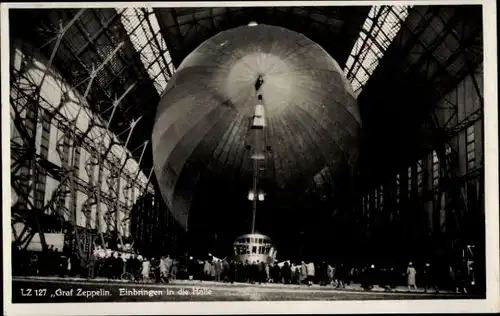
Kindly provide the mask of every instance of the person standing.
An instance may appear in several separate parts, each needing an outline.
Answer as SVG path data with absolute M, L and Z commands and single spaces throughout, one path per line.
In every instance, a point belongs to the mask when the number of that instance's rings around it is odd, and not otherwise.
M 294 281 L 295 283 L 293 284 L 297 284 L 299 285 L 300 283 L 301 267 L 299 263 L 295 264 Z
M 172 264 L 170 268 L 170 279 L 172 280 L 176 280 L 177 273 L 178 269 L 178 261 L 176 260 L 172 260 Z
M 333 283 L 334 275 L 334 269 L 332 265 L 330 264 L 328 264 L 327 269 L 327 273 L 328 279 L 327 284 L 331 284 Z
M 241 264 L 243 265 L 241 271 L 242 269 L 242 274 L 244 282 L 250 282 L 251 278 L 251 265 L 249 262 L 249 260 L 244 260 L 246 261 Z
M 308 263 L 306 268 L 307 274 L 307 278 L 308 286 L 312 286 L 313 284 L 314 279 L 315 275 L 315 266 L 313 262 L 312 261 Z
M 290 266 L 288 261 L 285 261 L 282 270 L 283 280 L 284 284 L 290 284 L 291 276 L 291 271 Z
M 343 264 L 342 262 L 336 269 L 337 283 L 337 288 L 345 288 L 346 278 L 347 280 L 346 273 L 346 269 Z
M 211 268 L 210 262 L 207 260 L 205 260 L 204 263 L 203 268 L 204 278 L 206 281 L 210 280 L 210 276 Z
M 221 274 L 220 278 L 222 282 L 227 283 L 228 281 L 228 262 L 226 258 L 221 261 Z
M 297 266 L 293 263 L 291 263 L 290 270 L 291 278 L 291 282 L 292 284 L 296 284 L 296 274 Z
M 300 271 L 300 283 L 306 283 L 307 281 L 307 266 L 304 261 L 301 262 Z
M 424 268 L 422 272 L 423 272 L 424 286 L 424 292 L 427 293 L 429 287 L 433 287 L 435 289 L 436 293 L 439 293 L 439 291 L 436 280 L 437 278 L 437 274 L 435 270 L 435 267 L 430 264 L 431 263 L 426 263 Z
M 121 279 L 121 277 L 124 272 L 124 262 L 123 258 L 120 253 L 117 253 L 117 255 L 115 259 L 116 264 L 115 269 L 115 278 L 117 279 Z
M 113 274 L 113 260 L 112 253 L 106 252 L 105 264 L 104 273 L 104 277 L 108 279 L 111 279 Z
M 268 262 L 265 263 L 265 268 L 266 282 L 270 282 L 271 277 L 270 272 L 270 266 Z
M 319 279 L 320 283 L 322 286 L 326 286 L 328 283 L 329 278 L 328 275 L 328 265 L 324 259 L 321 263 L 320 268 L 320 272 Z
M 214 263 L 215 277 L 215 281 L 220 282 L 221 280 L 222 268 L 222 264 L 220 260 L 218 260 Z
M 144 258 L 142 264 L 142 275 L 143 281 L 147 282 L 149 281 L 150 267 L 150 263 L 147 258 Z
M 30 263 L 31 271 L 32 275 L 36 275 L 35 276 L 39 274 L 39 269 L 40 263 L 39 256 L 37 255 L 33 255 L 31 258 Z
M 391 291 L 392 290 L 390 284 L 391 283 L 390 276 L 391 274 L 390 269 L 389 269 L 386 267 L 382 267 L 379 272 L 379 278 L 378 282 L 380 287 L 382 288 L 387 292 Z
M 394 268 L 395 267 L 390 267 L 389 272 L 389 285 L 391 289 L 395 289 L 398 282 L 399 275 L 398 274 Z
M 237 263 L 233 260 L 231 260 L 229 264 L 229 281 L 232 285 L 236 279 L 237 281 Z
M 273 283 L 282 283 L 282 273 L 281 269 L 277 263 L 275 262 L 274 262 L 271 269 L 271 273 L 273 281 Z
M 165 257 L 161 257 L 160 260 L 159 264 L 160 274 L 160 279 L 165 282 L 168 282 L 168 269 L 166 259 Z
M 260 265 L 259 272 L 259 283 L 267 283 L 266 265 L 266 262 L 263 261 L 258 264 Z
M 199 274 L 197 270 L 198 265 L 197 263 L 192 256 L 189 256 L 186 264 L 187 266 L 187 276 L 189 280 L 193 280 L 196 276 L 199 276 L 201 281 L 202 276 L 200 275 Z
M 350 285 L 354 280 L 354 267 L 350 267 L 352 268 L 345 268 L 348 270 L 347 275 L 346 285 Z
M 375 284 L 376 276 L 376 269 L 374 264 L 369 265 L 371 266 L 365 266 L 362 272 L 362 287 L 366 290 L 372 290 Z
M 171 255 L 166 255 L 168 256 L 164 259 L 166 268 L 166 278 L 169 278 L 170 276 L 171 269 L 173 262 L 173 261 L 170 256 Z
M 456 283 L 458 288 L 458 292 L 463 292 L 461 293 L 466 294 L 468 293 L 467 286 L 468 288 L 468 283 L 467 281 L 469 276 L 468 275 L 468 270 L 465 264 L 460 265 L 462 266 L 458 266 L 457 273 L 456 272 L 457 281 Z
M 97 258 L 95 253 L 94 252 L 90 254 L 88 268 L 88 273 L 87 277 L 92 280 L 95 276 L 95 269 Z
M 210 280 L 215 280 L 216 274 L 215 266 L 215 262 L 213 260 L 210 265 Z
M 133 277 L 133 280 L 137 282 L 139 280 L 140 270 L 140 262 L 136 256 L 137 255 L 132 254 L 127 263 L 127 267 L 129 274 L 130 272 Z
M 72 275 L 72 266 L 71 255 L 69 255 L 66 260 L 66 272 L 67 276 L 71 277 Z
M 240 282 L 246 282 L 246 266 L 244 262 L 238 261 L 235 266 L 235 281 Z
M 250 269 L 249 273 L 250 279 L 250 283 L 253 284 L 256 282 L 258 282 L 258 272 L 259 262 L 253 261 L 250 264 Z
M 154 276 L 154 282 L 159 284 L 161 276 L 160 271 L 160 260 L 159 260 L 154 257 L 152 257 L 150 263 L 150 268 L 153 273 L 152 273 Z
M 407 282 L 408 290 L 411 291 L 413 290 L 411 289 L 417 290 L 416 283 L 416 276 L 417 272 L 415 268 L 413 266 L 412 262 L 409 262 L 406 273 L 407 278 Z

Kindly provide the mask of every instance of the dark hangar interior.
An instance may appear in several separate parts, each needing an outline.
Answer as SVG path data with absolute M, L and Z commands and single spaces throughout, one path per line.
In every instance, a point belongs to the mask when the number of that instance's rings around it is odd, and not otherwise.
M 282 27 L 302 34 L 322 47 L 341 67 L 355 92 L 362 123 L 359 145 L 359 157 L 349 191 L 332 185 L 327 171 L 312 177 L 303 173 L 301 180 L 314 186 L 294 185 L 279 199 L 270 199 L 256 218 L 262 232 L 272 237 L 282 258 L 296 260 L 303 258 L 356 261 L 397 261 L 404 264 L 413 258 L 449 258 L 478 253 L 476 260 L 484 260 L 484 219 L 483 50 L 482 7 L 471 5 L 449 6 L 426 6 L 243 7 L 183 8 L 10 9 L 11 67 L 11 107 L 12 125 L 20 142 L 11 141 L 12 187 L 18 197 L 12 208 L 13 220 L 28 227 L 12 243 L 20 247 L 36 234 L 63 231 L 73 234 L 75 247 L 83 255 L 87 236 L 105 235 L 110 245 L 129 240 L 145 254 L 160 249 L 177 254 L 188 252 L 200 256 L 209 253 L 224 257 L 237 236 L 247 232 L 250 222 L 250 204 L 245 195 L 237 196 L 228 186 L 249 186 L 234 176 L 231 184 L 210 176 L 198 182 L 196 196 L 210 196 L 215 202 L 210 205 L 193 204 L 187 225 L 182 225 L 173 218 L 158 189 L 158 181 L 153 170 L 153 150 L 150 141 L 158 105 L 169 82 L 184 59 L 201 44 L 220 32 L 254 22 Z M 67 97 L 67 91 L 52 103 L 54 110 L 36 111 L 41 95 L 39 81 L 27 79 L 22 67 L 34 56 L 50 64 L 67 84 L 83 96 L 90 110 L 116 138 L 106 146 L 124 146 L 127 158 L 137 162 L 121 189 L 138 187 L 135 198 L 121 198 L 120 189 L 110 187 L 117 182 L 108 181 L 109 192 L 105 194 L 77 175 L 92 163 L 67 164 L 71 150 L 59 150 L 51 144 L 52 124 L 70 132 L 70 121 L 57 113 L 57 103 Z M 300 155 L 290 151 L 281 166 L 301 166 L 312 160 L 317 152 Z M 75 131 L 66 133 L 61 142 L 86 148 L 89 136 Z M 97 201 L 107 204 L 107 215 L 102 216 L 100 228 L 90 220 Z M 49 159 L 51 149 L 59 154 L 59 164 Z M 320 149 L 326 139 L 309 138 Z M 237 152 L 227 140 L 226 156 Z M 58 183 L 48 195 L 49 177 Z M 26 60 L 15 64 L 18 50 Z M 283 139 L 293 146 L 295 139 Z M 125 169 L 110 167 L 111 172 Z M 300 128 L 289 124 L 286 129 Z M 46 76 L 57 76 L 46 70 Z M 82 148 L 76 155 L 82 157 Z

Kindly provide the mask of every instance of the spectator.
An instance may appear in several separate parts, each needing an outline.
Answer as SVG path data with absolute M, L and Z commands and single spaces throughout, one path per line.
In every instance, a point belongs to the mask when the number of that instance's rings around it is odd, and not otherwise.
M 172 260 L 172 264 L 170 270 L 170 279 L 172 280 L 176 280 L 177 277 L 178 267 L 179 262 L 176 260 Z
M 417 272 L 415 268 L 413 266 L 412 262 L 409 262 L 406 273 L 407 278 L 407 282 L 408 290 L 411 291 L 413 290 L 411 289 L 417 290 L 416 283 L 416 276 Z
M 312 261 L 307 264 L 306 272 L 307 270 L 307 278 L 308 286 L 312 286 L 313 284 L 314 279 L 315 275 L 315 266 L 313 262 Z
M 95 253 L 91 253 L 89 258 L 88 269 L 88 278 L 92 278 L 91 279 L 95 277 L 95 270 L 97 258 Z
M 210 264 L 208 260 L 205 260 L 203 267 L 204 279 L 206 280 L 210 280 L 211 265 Z
M 72 276 L 72 265 L 71 258 L 69 255 L 66 260 L 66 275 L 68 276 Z
M 374 286 L 376 281 L 376 273 L 375 266 L 373 263 L 372 265 L 365 267 L 362 272 L 362 287 L 367 290 L 371 290 Z
M 300 271 L 300 283 L 306 283 L 307 281 L 307 266 L 304 261 L 301 262 Z
M 297 279 L 296 275 L 297 267 L 293 262 L 290 267 L 291 278 L 291 282 L 292 284 L 296 284 Z
M 149 281 L 150 267 L 151 264 L 150 263 L 147 259 L 148 258 L 144 258 L 143 262 L 142 263 L 142 276 L 143 280 L 147 282 Z
M 222 268 L 222 264 L 219 260 L 214 263 L 215 281 L 220 282 L 221 280 Z
M 434 267 L 430 263 L 426 263 L 422 272 L 424 287 L 424 292 L 427 293 L 429 287 L 433 287 L 435 289 L 436 293 L 439 293 L 439 291 L 436 280 L 437 278 L 437 274 Z
M 282 268 L 282 272 L 284 284 L 290 284 L 291 282 L 291 272 L 290 265 L 288 261 L 285 261 L 283 266 Z
M 461 292 L 464 294 L 468 293 L 467 289 L 468 285 L 468 270 L 465 264 L 464 264 L 458 268 L 457 277 L 456 283 L 458 288 L 458 293 Z

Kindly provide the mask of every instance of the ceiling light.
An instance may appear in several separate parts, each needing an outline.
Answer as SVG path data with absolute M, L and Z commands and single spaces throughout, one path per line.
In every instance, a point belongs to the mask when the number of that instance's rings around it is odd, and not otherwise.
M 251 190 L 248 194 L 248 200 L 253 201 L 255 199 L 255 195 Z

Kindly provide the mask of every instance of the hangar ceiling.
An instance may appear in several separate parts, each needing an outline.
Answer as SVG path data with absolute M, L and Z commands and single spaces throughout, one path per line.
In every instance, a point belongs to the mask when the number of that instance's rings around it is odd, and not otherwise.
M 136 128 L 143 133 L 134 133 L 128 147 L 134 155 L 140 156 L 139 147 L 149 140 L 157 105 L 161 94 L 180 63 L 194 48 L 220 31 L 247 24 L 251 21 L 284 27 L 301 33 L 322 46 L 345 70 L 354 87 L 364 77 L 358 97 L 363 126 L 360 169 L 363 183 L 397 170 L 396 160 L 402 164 L 417 157 L 433 138 L 433 133 L 422 133 L 422 126 L 426 126 L 427 114 L 438 99 L 451 89 L 472 69 L 482 62 L 482 14 L 480 6 L 416 6 L 407 11 L 392 7 L 352 6 L 348 7 L 200 8 L 156 8 L 98 9 L 10 10 L 12 36 L 29 40 L 49 59 L 61 28 L 78 15 L 78 19 L 62 39 L 53 63 L 75 87 L 83 91 L 90 73 L 102 64 L 89 97 L 90 104 L 105 118 L 109 117 L 114 100 L 121 98 L 116 116 L 122 119 L 111 122 L 111 129 L 124 138 L 131 123 L 141 118 Z M 151 150 L 147 150 L 142 163 L 143 169 L 150 169 L 152 165 Z M 22 22 L 27 18 L 41 21 L 33 28 L 27 28 Z M 400 30 L 395 34 L 389 34 L 396 26 Z

